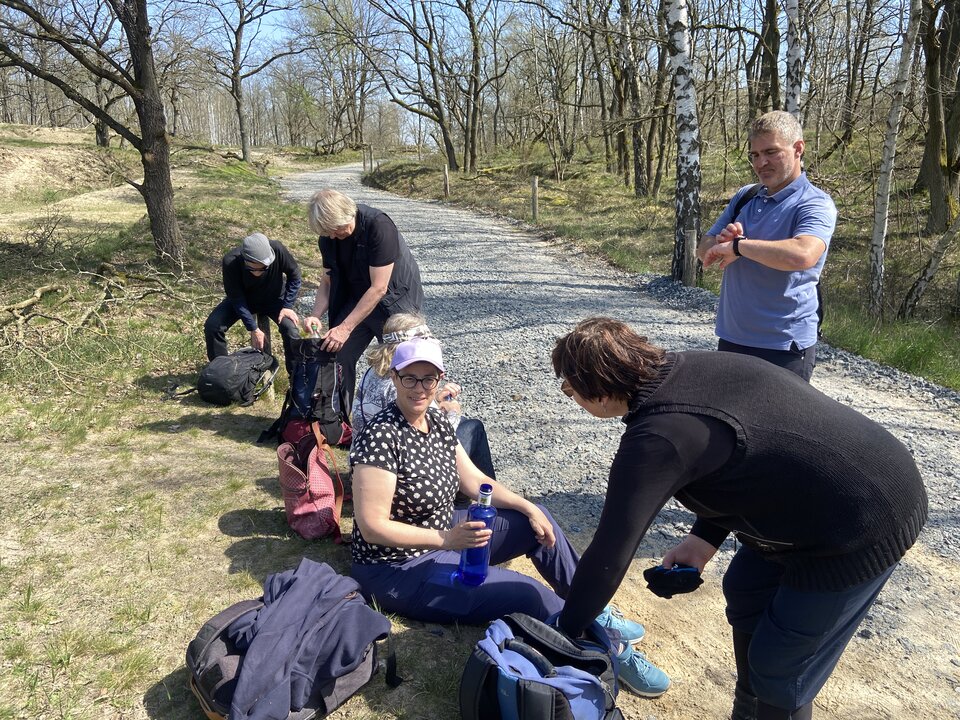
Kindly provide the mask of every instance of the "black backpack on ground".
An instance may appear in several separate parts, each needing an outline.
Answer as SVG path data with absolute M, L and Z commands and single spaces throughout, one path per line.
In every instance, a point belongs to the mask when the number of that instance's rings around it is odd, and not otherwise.
M 304 560 L 301 565 L 312 565 L 326 576 L 325 592 L 315 599 L 321 607 L 321 617 L 315 617 L 312 625 L 299 628 L 299 634 L 306 637 L 296 657 L 261 653 L 255 672 L 266 692 L 245 717 L 278 716 L 277 707 L 289 699 L 288 720 L 308 720 L 325 717 L 370 681 L 384 663 L 386 670 L 385 681 L 391 687 L 399 686 L 395 656 L 389 641 L 389 620 L 366 604 L 355 581 L 335 573 L 327 565 Z M 204 624 L 185 652 L 189 686 L 209 720 L 226 720 L 245 665 L 246 651 L 238 648 L 259 621 L 258 614 L 265 606 L 262 599 L 241 601 L 225 609 Z M 310 653 L 307 664 L 313 675 L 307 679 L 296 671 L 276 688 L 272 682 L 303 660 L 302 653 Z M 378 660 L 378 640 L 387 640 L 386 663 Z M 265 628 L 268 646 L 275 635 L 275 624 Z M 263 668 L 263 660 L 275 662 L 275 666 Z M 283 616 L 280 623 L 299 620 Z M 265 591 L 272 580 L 268 576 Z
M 458 692 L 461 720 L 625 720 L 615 701 L 618 690 L 616 657 L 610 640 L 604 629 L 595 621 L 587 630 L 588 640 L 574 641 L 554 627 L 522 613 L 513 613 L 492 623 L 466 663 Z
M 739 198 L 734 206 L 732 215 L 734 223 L 735 222 L 746 203 L 757 195 L 762 186 L 761 182 L 752 186 Z M 821 329 L 824 316 L 824 306 L 821 285 L 819 281 L 815 285 L 818 305 L 817 310 L 817 336 L 819 339 L 822 335 Z
M 304 338 L 290 342 L 290 383 L 279 418 L 266 430 L 261 433 L 258 443 L 279 439 L 283 441 L 295 442 L 308 433 L 312 422 L 317 422 L 324 437 L 330 445 L 344 445 L 350 442 L 352 434 L 350 430 L 347 398 L 342 381 L 342 369 L 336 358 L 336 354 L 321 349 L 322 338 Z
M 245 348 L 231 354 L 214 358 L 200 372 L 196 389 L 201 398 L 211 404 L 222 406 L 239 403 L 243 406 L 251 405 L 272 385 L 279 363 L 272 355 L 252 348 Z

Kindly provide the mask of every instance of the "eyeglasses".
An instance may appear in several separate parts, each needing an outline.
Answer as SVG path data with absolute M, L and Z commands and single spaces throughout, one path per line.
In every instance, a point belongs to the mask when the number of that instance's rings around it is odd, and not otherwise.
M 560 385 L 560 389 L 567 397 L 572 398 L 574 393 L 572 388 L 567 380 L 563 379 Z
M 245 263 L 245 268 L 253 274 L 261 274 L 266 271 L 267 267 L 264 265 L 252 265 L 248 263 Z
M 403 375 L 398 372 L 395 372 L 401 384 L 404 388 L 411 389 L 415 388 L 419 383 L 425 391 L 431 391 L 436 388 L 441 378 L 432 375 L 421 378 L 411 375 Z

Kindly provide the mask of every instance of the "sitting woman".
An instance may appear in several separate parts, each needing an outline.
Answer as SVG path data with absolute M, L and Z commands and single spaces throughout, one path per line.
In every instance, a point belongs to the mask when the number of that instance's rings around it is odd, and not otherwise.
M 523 612 L 544 621 L 561 610 L 580 558 L 547 510 L 513 493 L 478 470 L 460 444 L 443 412 L 433 406 L 435 390 L 443 378 L 444 368 L 439 344 L 431 339 L 417 338 L 398 344 L 391 362 L 391 377 L 397 399 L 368 421 L 352 448 L 354 518 L 351 571 L 368 599 L 374 598 L 381 609 L 426 622 L 480 624 L 513 612 Z M 664 693 L 670 680 L 630 645 L 645 634 L 642 625 L 629 621 L 608 605 L 598 618 L 601 624 L 619 632 L 621 680 L 636 693 L 652 697 Z M 458 488 L 468 496 L 477 497 L 481 483 L 493 485 L 492 503 L 499 511 L 491 531 L 482 522 L 468 521 L 465 510 L 453 511 L 453 501 Z M 464 586 L 455 577 L 461 550 L 490 545 L 489 577 L 478 587 Z M 495 566 L 526 554 L 549 587 L 526 575 Z
M 352 408 L 352 424 L 354 436 L 358 437 L 369 420 L 395 400 L 397 393 L 390 376 L 390 366 L 394 352 L 400 343 L 417 337 L 428 338 L 434 337 L 421 314 L 401 313 L 392 316 L 385 322 L 382 342 L 367 352 L 366 357 L 370 367 L 363 376 L 357 389 Z M 461 408 L 458 398 L 462 388 L 455 383 L 447 382 L 436 387 L 435 401 L 455 430 L 457 438 L 474 464 L 486 475 L 492 478 L 496 477 L 485 428 L 481 420 L 462 417 Z

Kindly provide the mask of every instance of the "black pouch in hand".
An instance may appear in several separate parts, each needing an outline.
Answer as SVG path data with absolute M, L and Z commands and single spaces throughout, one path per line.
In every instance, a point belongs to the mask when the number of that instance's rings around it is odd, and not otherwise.
M 676 564 L 671 568 L 666 568 L 660 565 L 649 568 L 643 572 L 644 578 L 647 582 L 648 589 L 658 596 L 669 600 L 675 594 L 680 594 L 692 592 L 698 588 L 703 582 L 700 571 L 692 566 L 681 564 Z

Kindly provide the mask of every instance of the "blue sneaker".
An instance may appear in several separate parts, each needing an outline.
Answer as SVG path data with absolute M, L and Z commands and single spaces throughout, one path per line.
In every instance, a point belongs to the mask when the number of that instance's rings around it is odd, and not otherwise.
M 623 614 L 616 606 L 608 605 L 596 619 L 599 624 L 605 628 L 617 630 L 620 634 L 622 641 L 628 644 L 638 643 L 645 634 L 645 629 L 643 625 L 634 621 L 625 618 Z
M 635 650 L 629 643 L 617 657 L 619 664 L 619 682 L 631 692 L 642 697 L 654 698 L 664 694 L 671 684 L 670 678 L 661 670 L 649 662 L 643 653 Z

